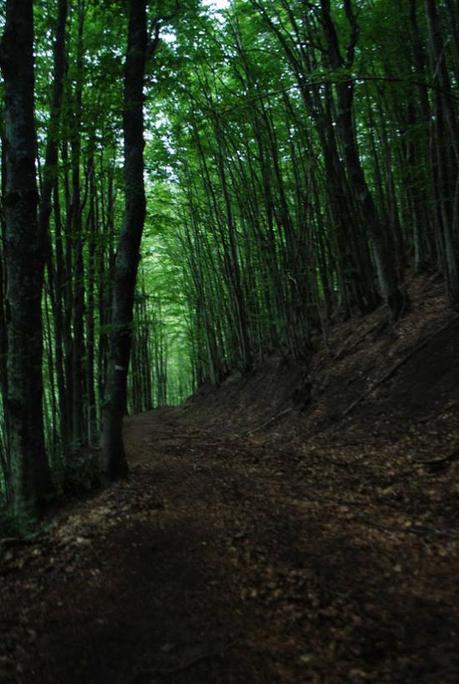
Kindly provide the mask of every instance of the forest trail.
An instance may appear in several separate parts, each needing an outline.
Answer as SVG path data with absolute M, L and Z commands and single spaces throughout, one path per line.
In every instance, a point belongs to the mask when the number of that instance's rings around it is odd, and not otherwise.
M 126 434 L 132 470 L 130 480 L 102 492 L 62 514 L 45 534 L 32 543 L 4 546 L 0 569 L 0 683 L 144 683 L 373 682 L 457 682 L 459 671 L 457 652 L 459 541 L 454 514 L 451 469 L 459 466 L 454 462 L 437 472 L 408 462 L 398 443 L 331 444 L 309 441 L 302 451 L 274 447 L 261 435 L 233 435 L 195 427 L 180 408 L 159 410 L 128 419 Z

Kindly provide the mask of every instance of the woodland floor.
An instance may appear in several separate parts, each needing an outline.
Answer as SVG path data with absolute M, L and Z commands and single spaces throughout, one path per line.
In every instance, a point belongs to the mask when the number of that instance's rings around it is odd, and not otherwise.
M 248 380 L 229 379 L 222 389 L 176 408 L 163 409 L 128 419 L 126 433 L 131 465 L 131 479 L 68 506 L 51 520 L 47 529 L 33 541 L 0 539 L 0 684 L 154 684 L 361 683 L 446 684 L 459 682 L 459 423 L 459 339 L 457 317 L 420 291 L 417 312 L 408 314 L 397 330 L 381 335 L 377 317 L 339 330 L 310 373 L 314 387 L 312 404 L 303 405 L 309 391 L 300 371 L 282 362 Z M 224 427 L 230 408 L 235 406 L 231 426 Z M 357 412 L 348 409 L 357 398 Z
M 186 426 L 181 410 L 167 409 L 129 419 L 127 434 L 132 466 L 131 479 L 99 494 L 63 514 L 46 534 L 32 543 L 9 547 L 1 565 L 0 682 L 110 683 L 301 682 L 457 682 L 459 678 L 458 625 L 458 520 L 451 504 L 451 470 L 432 473 L 405 460 L 399 442 L 335 445 L 310 443 L 303 453 L 274 452 L 262 437 L 231 437 Z

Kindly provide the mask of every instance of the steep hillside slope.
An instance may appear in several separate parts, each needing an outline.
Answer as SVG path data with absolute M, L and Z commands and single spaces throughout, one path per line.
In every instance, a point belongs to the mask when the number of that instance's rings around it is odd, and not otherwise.
M 275 439 L 300 441 L 325 432 L 328 439 L 345 434 L 371 435 L 389 439 L 422 435 L 442 442 L 445 449 L 459 446 L 458 421 L 459 393 L 459 315 L 447 306 L 441 285 L 433 278 L 415 279 L 408 290 L 411 304 L 410 310 L 396 326 L 388 325 L 386 312 L 382 307 L 366 318 L 355 318 L 332 326 L 326 336 L 315 340 L 316 351 L 309 368 L 286 358 L 273 357 L 261 364 L 248 376 L 231 375 L 219 388 L 204 387 L 178 411 L 199 424 L 239 434 L 260 432 Z

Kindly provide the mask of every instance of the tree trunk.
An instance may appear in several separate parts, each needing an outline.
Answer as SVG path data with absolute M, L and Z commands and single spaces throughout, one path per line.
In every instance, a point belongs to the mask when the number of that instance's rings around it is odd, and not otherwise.
M 336 86 L 337 102 L 337 117 L 336 126 L 342 143 L 344 162 L 357 213 L 362 225 L 366 225 L 372 242 L 381 293 L 395 320 L 401 315 L 405 299 L 399 288 L 394 258 L 391 253 L 390 234 L 388 228 L 389 221 L 385 218 L 383 223 L 380 218 L 374 200 L 367 183 L 359 154 L 352 108 L 353 108 L 354 83 L 338 82 Z M 351 0 L 344 0 L 344 9 L 349 26 L 350 36 L 346 52 L 346 60 L 342 56 L 336 27 L 332 17 L 330 0 L 321 0 L 321 16 L 329 65 L 335 70 L 345 67 L 351 69 L 354 59 L 354 53 L 358 35 L 358 28 Z
M 1 66 L 4 78 L 5 104 L 6 182 L 4 205 L 6 227 L 5 240 L 7 331 L 8 353 L 7 362 L 8 390 L 6 407 L 8 430 L 8 444 L 12 467 L 11 478 L 14 514 L 20 527 L 25 528 L 37 515 L 52 489 L 50 473 L 45 451 L 43 425 L 42 336 L 41 301 L 45 255 L 44 242 L 38 228 L 37 214 L 38 198 L 35 167 L 36 137 L 34 117 L 33 0 L 7 0 L 5 30 L 1 45 Z
M 435 133 L 434 181 L 437 187 L 443 233 L 439 238 L 441 240 L 448 296 L 452 306 L 459 307 L 459 260 L 457 255 L 458 243 L 455 231 L 459 201 L 459 151 L 457 118 L 445 54 L 445 47 L 437 4 L 432 0 L 425 0 L 425 9 L 428 22 L 430 62 L 436 88 L 433 98 L 433 128 Z
M 56 374 L 59 397 L 60 433 L 62 455 L 65 454 L 68 440 L 66 403 L 67 399 L 64 375 L 62 337 L 63 330 L 62 299 L 62 276 L 61 272 L 63 267 L 61 228 L 60 224 L 59 207 L 54 210 L 56 218 L 54 231 L 55 257 L 53 266 L 53 250 L 49 230 L 53 192 L 57 184 L 58 146 L 60 138 L 62 99 L 66 68 L 66 27 L 68 12 L 68 0 L 59 0 L 54 48 L 54 75 L 52 96 L 49 119 L 40 200 L 38 212 L 39 230 L 46 247 L 47 272 L 53 311 L 54 323 L 56 358 Z M 55 200 L 58 196 L 56 190 Z
M 74 449 L 79 447 L 85 440 L 84 417 L 84 407 L 86 396 L 84 359 L 85 355 L 84 319 L 85 305 L 84 239 L 82 217 L 85 199 L 82 199 L 81 184 L 82 130 L 83 100 L 84 65 L 84 45 L 83 41 L 85 17 L 85 0 L 78 0 L 78 25 L 75 69 L 76 71 L 71 133 L 71 156 L 72 188 L 70 210 L 70 219 L 73 285 L 71 365 L 72 385 L 72 440 Z
M 114 273 L 110 344 L 110 357 L 103 413 L 102 456 L 102 468 L 104 476 L 111 481 L 127 476 L 128 468 L 122 434 L 122 425 L 126 407 L 127 377 L 131 346 L 134 296 L 139 259 L 139 251 L 146 213 L 146 202 L 144 186 L 143 87 L 148 43 L 146 24 L 146 0 L 129 0 L 129 15 L 128 42 L 125 66 L 124 89 L 124 117 L 123 121 L 125 162 L 124 169 L 125 195 L 125 216 L 117 250 Z

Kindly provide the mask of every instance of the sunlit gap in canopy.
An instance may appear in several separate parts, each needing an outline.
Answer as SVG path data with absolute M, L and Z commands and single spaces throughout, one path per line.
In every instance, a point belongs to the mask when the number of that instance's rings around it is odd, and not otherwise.
M 209 9 L 214 10 L 218 13 L 229 8 L 231 4 L 231 0 L 203 0 L 203 4 L 209 8 Z
M 214 15 L 219 21 L 224 22 L 225 18 L 223 12 L 224 10 L 228 9 L 231 5 L 232 0 L 203 0 L 203 5 L 207 8 L 213 11 Z M 176 34 L 174 30 L 167 30 L 162 32 L 162 38 L 166 43 L 170 44 L 174 44 L 176 41 Z
M 231 3 L 231 0 L 204 0 L 204 4 L 212 8 L 219 9 L 225 9 L 229 7 Z

